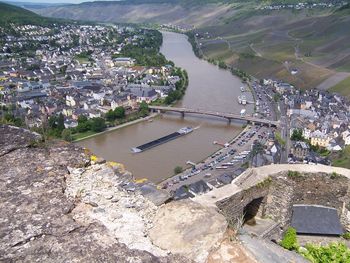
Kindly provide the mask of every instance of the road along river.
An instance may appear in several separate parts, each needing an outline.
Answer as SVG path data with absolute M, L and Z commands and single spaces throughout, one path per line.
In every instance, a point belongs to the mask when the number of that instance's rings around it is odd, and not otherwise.
M 108 160 L 123 163 L 127 170 L 131 171 L 136 178 L 146 178 L 157 183 L 173 175 L 173 171 L 176 166 L 186 166 L 186 161 L 199 162 L 218 149 L 218 145 L 213 145 L 213 141 L 227 142 L 240 132 L 241 128 L 239 123 L 233 123 L 229 125 L 225 119 L 191 115 L 186 115 L 184 119 L 177 113 L 169 113 L 156 118 L 151 122 L 143 122 L 78 142 L 79 145 L 89 148 L 96 154 Z M 189 85 L 183 100 L 176 106 L 198 109 L 215 110 L 213 111 L 239 113 L 243 107 L 250 114 L 253 110 L 253 105 L 241 106 L 238 102 L 237 97 L 242 94 L 240 89 L 243 85 L 240 80 L 228 71 L 222 70 L 217 67 L 197 58 L 193 53 L 192 48 L 185 35 L 169 32 L 163 32 L 163 43 L 161 51 L 166 57 L 180 67 L 187 70 L 189 77 Z M 131 148 L 140 145 L 176 131 L 184 126 L 190 126 L 196 129 L 191 133 L 164 144 L 141 153 L 135 154 L 131 152 Z M 244 93 L 248 100 L 253 101 L 251 93 Z

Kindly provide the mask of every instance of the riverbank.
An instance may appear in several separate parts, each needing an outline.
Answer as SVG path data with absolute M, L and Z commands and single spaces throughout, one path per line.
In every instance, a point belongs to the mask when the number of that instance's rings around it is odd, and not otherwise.
M 158 183 L 156 182 L 158 186 L 162 187 L 163 186 L 168 182 L 172 181 L 175 178 L 187 173 L 187 174 L 190 172 L 191 168 L 186 168 L 186 169 L 181 172 L 182 173 L 172 175 L 163 180 Z M 251 127 L 252 126 L 248 125 L 243 129 L 236 135 L 227 142 L 231 145 L 232 144 L 239 138 L 244 134 L 248 132 L 251 128 Z M 226 147 L 221 147 L 221 148 L 213 152 L 198 162 L 197 161 L 196 166 L 209 161 L 213 155 L 217 155 Z
M 132 121 L 126 123 L 113 127 L 108 128 L 102 132 L 96 133 L 94 133 L 85 137 L 72 141 L 74 142 L 79 142 L 88 139 L 98 136 L 123 128 L 142 122 L 150 120 L 159 115 L 159 113 L 153 113 L 149 115 L 149 116 Z

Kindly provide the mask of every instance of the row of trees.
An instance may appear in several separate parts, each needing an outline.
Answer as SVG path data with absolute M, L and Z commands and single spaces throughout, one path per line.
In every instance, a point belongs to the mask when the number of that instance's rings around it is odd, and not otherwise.
M 104 118 L 98 117 L 89 119 L 85 116 L 79 116 L 78 121 L 78 126 L 72 130 L 74 131 L 72 132 L 80 132 L 80 133 L 89 131 L 98 132 L 102 132 L 107 126 Z
M 120 107 L 122 106 L 118 107 L 113 110 L 108 111 L 105 116 L 107 121 L 111 121 L 109 122 L 116 120 L 116 119 L 120 119 L 125 117 L 125 111 L 124 107 Z
M 164 103 L 168 105 L 173 103 L 173 102 L 181 99 L 184 95 L 188 85 L 188 75 L 186 71 L 187 70 L 183 70 L 180 68 L 174 68 L 171 74 L 174 76 L 178 76 L 181 78 L 180 79 L 175 85 L 175 90 L 170 92 L 166 98 L 165 99 Z
M 118 107 L 114 110 L 108 111 L 104 117 L 105 118 L 99 117 L 89 119 L 85 116 L 82 115 L 78 117 L 78 123 L 77 127 L 66 129 L 64 123 L 64 117 L 62 113 L 58 115 L 54 115 L 49 118 L 47 124 L 44 124 L 42 128 L 36 130 L 43 134 L 47 138 L 61 138 L 67 141 L 71 141 L 73 138 L 73 134 L 84 133 L 89 131 L 94 132 L 100 132 L 104 131 L 107 127 L 106 121 L 114 125 L 112 122 L 118 119 L 128 121 L 130 120 L 125 120 L 126 116 L 125 109 L 122 107 Z M 148 104 L 145 101 L 140 104 L 139 110 L 134 118 L 143 117 L 147 116 L 149 112 Z M 18 126 L 22 126 L 22 122 L 15 125 Z M 12 118 L 8 117 L 9 120 L 13 120 Z

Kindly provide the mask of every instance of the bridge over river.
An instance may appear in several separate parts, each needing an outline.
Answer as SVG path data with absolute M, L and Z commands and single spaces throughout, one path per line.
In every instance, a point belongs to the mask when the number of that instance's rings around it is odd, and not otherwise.
M 231 122 L 231 120 L 238 120 L 247 121 L 248 123 L 255 124 L 260 124 L 268 126 L 278 127 L 280 124 L 280 122 L 271 120 L 264 119 L 248 116 L 243 116 L 238 114 L 213 111 L 202 110 L 198 109 L 182 108 L 171 107 L 159 106 L 149 106 L 149 109 L 154 111 L 165 112 L 176 112 L 181 113 L 184 118 L 185 114 L 186 113 L 191 114 L 195 114 L 211 116 L 219 117 L 224 118 Z

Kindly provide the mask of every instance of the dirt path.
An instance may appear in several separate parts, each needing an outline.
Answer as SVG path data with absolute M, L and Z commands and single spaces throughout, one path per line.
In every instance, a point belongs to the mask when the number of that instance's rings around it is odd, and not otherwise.
M 258 57 L 262 57 L 262 55 L 258 50 L 257 52 L 256 48 L 253 47 L 254 43 L 251 43 L 249 46 L 252 50 Z
M 327 79 L 318 85 L 316 88 L 320 90 L 326 90 L 334 86 L 348 77 L 350 77 L 350 73 L 348 72 L 339 72 L 337 73 L 336 73 L 332 76 Z

